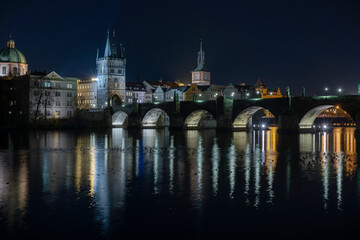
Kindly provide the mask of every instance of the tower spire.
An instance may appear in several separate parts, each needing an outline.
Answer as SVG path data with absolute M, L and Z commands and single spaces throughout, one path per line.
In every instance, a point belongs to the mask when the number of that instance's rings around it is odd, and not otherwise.
M 109 28 L 107 31 L 107 39 L 105 48 L 104 57 L 106 57 L 111 56 L 110 41 Z
M 198 65 L 196 69 L 196 71 L 198 71 L 206 68 L 204 66 L 205 53 L 203 49 L 203 43 L 201 38 L 200 40 L 200 49 L 198 53 Z

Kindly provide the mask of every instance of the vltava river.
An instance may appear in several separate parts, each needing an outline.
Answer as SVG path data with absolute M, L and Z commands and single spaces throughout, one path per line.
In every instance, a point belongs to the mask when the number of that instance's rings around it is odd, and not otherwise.
M 355 128 L 336 128 L 329 132 L 290 135 L 278 134 L 276 130 L 245 132 L 217 132 L 213 130 L 194 131 L 144 130 L 132 131 L 120 128 L 95 132 L 50 131 L 0 134 L 0 234 L 6 238 L 31 237 L 53 239 L 143 238 L 225 238 L 293 238 L 321 239 L 338 238 L 355 235 L 360 218 L 360 175 L 358 164 Z

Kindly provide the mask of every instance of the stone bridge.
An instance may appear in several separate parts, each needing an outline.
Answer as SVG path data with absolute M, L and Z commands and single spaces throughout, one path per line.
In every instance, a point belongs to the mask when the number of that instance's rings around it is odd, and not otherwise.
M 262 109 L 269 111 L 275 118 L 280 130 L 311 131 L 315 119 L 322 111 L 335 106 L 339 107 L 347 112 L 353 120 L 360 128 L 360 96 L 329 96 L 307 97 L 295 97 L 291 98 L 291 107 L 290 107 L 288 98 L 258 99 L 247 99 L 233 100 L 225 99 L 221 96 L 212 101 L 195 101 L 151 103 L 116 106 L 111 109 L 112 117 L 112 125 L 115 127 L 139 127 L 146 128 L 175 127 L 189 129 L 216 128 L 223 128 L 237 130 L 246 130 L 250 129 L 252 125 L 251 121 L 253 116 Z

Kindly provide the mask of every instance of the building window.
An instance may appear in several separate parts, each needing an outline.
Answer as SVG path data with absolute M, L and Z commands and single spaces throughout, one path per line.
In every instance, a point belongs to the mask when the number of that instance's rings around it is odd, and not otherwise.
M 44 85 L 44 87 L 51 87 L 51 83 L 49 82 L 45 82 Z
M 60 101 L 56 101 L 56 106 L 60 106 Z
M 61 96 L 61 93 L 57 91 L 55 92 L 55 96 Z
M 67 88 L 72 88 L 72 84 L 67 84 Z
M 2 67 L 2 74 L 6 74 L 6 67 Z
M 18 74 L 18 70 L 17 67 L 14 67 L 13 69 L 14 75 L 17 75 Z
M 48 109 L 46 112 L 46 116 L 50 116 L 50 111 Z
M 70 117 L 72 116 L 72 111 L 67 111 L 67 116 Z
M 56 115 L 59 116 L 61 115 L 61 112 L 60 111 L 56 111 Z
M 118 69 L 118 73 L 121 73 L 123 71 L 119 70 Z
M 60 83 L 55 83 L 56 88 L 60 88 Z
M 45 92 L 45 96 L 50 96 L 50 92 L 46 91 Z
M 112 69 L 111 68 L 110 73 L 114 73 L 114 70 Z
M 115 77 L 114 82 L 115 88 L 118 88 L 119 83 L 118 85 L 118 79 L 116 78 Z
M 72 102 L 71 101 L 67 101 L 67 106 L 72 106 Z
M 72 92 L 67 92 L 67 97 L 72 97 Z

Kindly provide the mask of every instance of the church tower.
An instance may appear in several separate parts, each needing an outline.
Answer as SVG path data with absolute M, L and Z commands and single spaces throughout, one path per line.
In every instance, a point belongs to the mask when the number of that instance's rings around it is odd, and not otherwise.
M 125 93 L 126 71 L 126 64 L 125 51 L 124 47 L 120 44 L 118 52 L 117 49 L 115 39 L 115 30 L 111 36 L 108 29 L 107 38 L 104 55 L 103 57 L 99 57 L 99 52 L 98 50 L 96 59 L 97 71 L 97 107 L 104 108 L 108 106 L 113 106 L 120 105 L 125 102 Z
M 192 71 L 192 84 L 203 85 L 210 85 L 210 72 L 208 71 L 207 70 L 204 65 L 205 57 L 205 53 L 202 46 L 202 41 L 200 41 L 200 50 L 198 53 L 198 59 L 197 64 L 198 64 L 196 69 Z

